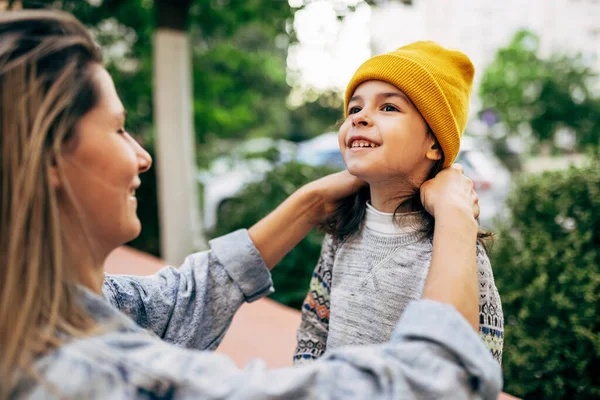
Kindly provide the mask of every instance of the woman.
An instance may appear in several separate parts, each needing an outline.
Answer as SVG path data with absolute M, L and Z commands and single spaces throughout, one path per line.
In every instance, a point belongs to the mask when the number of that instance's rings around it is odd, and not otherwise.
M 436 222 L 434 253 L 422 300 L 408 306 L 390 343 L 379 347 L 342 349 L 305 368 L 266 371 L 255 363 L 240 371 L 227 357 L 206 351 L 217 347 L 239 305 L 272 292 L 270 269 L 314 226 L 320 223 L 334 210 L 336 201 L 353 193 L 363 183 L 344 172 L 324 178 L 300 189 L 271 214 L 251 228 L 212 241 L 210 251 L 189 256 L 179 269 L 165 269 L 150 278 L 104 277 L 102 266 L 107 255 L 116 247 L 138 235 L 141 228 L 136 212 L 135 191 L 140 184 L 139 175 L 150 168 L 151 158 L 124 130 L 125 113 L 108 72 L 102 67 L 100 53 L 86 29 L 72 16 L 57 12 L 12 12 L 0 14 L 0 122 L 1 126 L 0 221 L 0 398 L 298 398 L 339 396 L 361 398 L 421 396 L 496 397 L 500 387 L 500 371 L 469 323 L 477 313 L 477 289 L 474 253 L 478 207 L 472 184 L 455 167 L 422 186 L 423 204 L 432 215 L 445 215 Z M 452 336 L 438 334 L 447 330 Z

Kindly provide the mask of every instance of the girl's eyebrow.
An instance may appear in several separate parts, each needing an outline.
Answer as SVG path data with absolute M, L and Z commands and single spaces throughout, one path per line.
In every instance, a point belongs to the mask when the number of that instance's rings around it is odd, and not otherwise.
M 349 103 L 355 101 L 361 100 L 362 98 L 361 96 L 357 95 L 352 97 L 351 97 L 349 101 L 347 102 Z
M 412 104 L 412 102 L 404 93 L 400 92 L 388 92 L 384 93 L 380 93 L 376 96 L 378 100 L 385 99 L 392 97 L 396 97 L 401 99 L 408 103 L 408 104 Z M 350 98 L 349 103 L 354 101 L 358 101 L 362 100 L 362 98 L 359 94 Z
M 381 93 L 377 95 L 378 100 L 379 99 L 386 99 L 392 97 L 396 97 L 401 99 L 410 104 L 413 104 L 410 100 L 404 93 L 400 92 L 388 92 L 386 93 Z

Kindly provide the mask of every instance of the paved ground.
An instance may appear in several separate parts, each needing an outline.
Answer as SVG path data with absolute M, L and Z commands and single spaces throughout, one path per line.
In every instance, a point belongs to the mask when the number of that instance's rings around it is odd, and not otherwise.
M 295 333 L 300 321 L 299 312 L 279 304 L 269 299 L 262 299 L 253 303 L 243 305 L 236 315 L 229 330 L 217 351 L 229 355 L 241 368 L 251 360 L 259 358 L 264 360 L 269 368 L 285 367 L 293 365 L 291 359 L 295 345 Z M 114 251 L 109 257 L 105 265 L 106 272 L 116 274 L 150 275 L 165 265 L 161 260 L 130 248 L 123 247 Z M 502 393 L 498 400 L 509 400 L 517 398 Z

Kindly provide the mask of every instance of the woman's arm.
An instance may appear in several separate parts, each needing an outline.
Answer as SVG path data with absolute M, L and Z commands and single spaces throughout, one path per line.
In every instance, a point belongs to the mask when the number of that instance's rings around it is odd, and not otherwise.
M 253 226 L 248 232 L 241 231 L 210 241 L 211 250 L 190 255 L 180 268 L 167 267 L 155 275 L 146 277 L 132 276 L 106 275 L 102 293 L 113 305 L 128 315 L 141 326 L 151 331 L 168 342 L 196 349 L 215 349 L 222 339 L 236 311 L 244 301 L 252 301 L 273 292 L 269 270 L 288 252 L 317 224 L 321 222 L 334 208 L 337 200 L 350 194 L 364 183 L 346 172 L 340 172 L 320 179 L 301 188 L 264 219 Z
M 463 315 L 475 330 L 479 331 L 479 302 L 473 300 L 478 298 L 478 286 L 476 260 L 476 238 L 478 227 L 476 220 L 479 214 L 478 195 L 474 192 L 472 181 L 463 175 L 463 170 L 460 165 L 456 164 L 440 172 L 434 179 L 425 182 L 421 188 L 421 200 L 425 208 L 435 219 L 432 259 L 430 269 L 423 293 L 423 298 L 451 304 Z
M 249 234 L 269 269 L 273 267 L 316 226 L 335 210 L 337 206 L 337 201 L 348 196 L 366 183 L 351 175 L 346 171 L 330 175 L 308 184 L 300 189 L 286 200 L 275 210 L 249 229 Z
M 211 241 L 210 250 L 188 256 L 180 268 L 166 267 L 153 276 L 105 275 L 103 290 L 104 297 L 114 306 L 129 316 L 140 326 L 151 331 L 168 342 L 191 348 L 206 350 L 216 348 L 221 341 L 232 320 L 234 314 L 244 301 L 253 301 L 273 292 L 271 277 L 268 270 L 246 231 L 241 230 Z
M 178 348 L 139 332 L 111 334 L 71 342 L 53 356 L 52 362 L 40 363 L 42 376 L 49 385 L 59 388 L 63 396 L 69 398 L 94 398 L 249 399 L 483 399 L 496 400 L 502 384 L 501 370 L 471 327 L 453 307 L 433 301 L 423 300 L 409 304 L 402 316 L 389 342 L 380 345 L 347 347 L 334 350 L 310 365 L 268 371 L 263 362 L 251 362 L 243 369 L 238 368 L 226 355 L 210 352 L 201 352 Z M 34 385 L 21 385 L 20 398 L 45 397 L 48 389 L 37 380 Z

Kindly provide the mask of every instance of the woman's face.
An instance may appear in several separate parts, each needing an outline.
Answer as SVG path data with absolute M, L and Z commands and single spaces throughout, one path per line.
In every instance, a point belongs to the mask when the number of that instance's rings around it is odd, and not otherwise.
M 372 80 L 363 83 L 357 87 L 348 104 L 348 116 L 339 131 L 339 144 L 346 166 L 350 173 L 363 179 L 371 184 L 381 181 L 390 181 L 409 180 L 413 182 L 421 177 L 425 178 L 432 165 L 432 161 L 441 158 L 441 151 L 432 148 L 435 144 L 434 138 L 428 133 L 427 124 L 418 110 L 407 96 L 395 86 L 384 81 Z
M 63 153 L 64 164 L 64 173 L 76 202 L 83 214 L 85 224 L 95 245 L 99 246 L 99 250 L 107 253 L 120 245 L 137 237 L 141 230 L 141 224 L 137 216 L 137 200 L 134 193 L 141 183 L 139 175 L 150 168 L 152 161 L 150 156 L 125 130 L 125 110 L 118 96 L 112 80 L 107 71 L 99 65 L 93 65 L 93 76 L 99 96 L 98 104 L 82 117 L 75 126 L 76 133 L 73 146 Z

